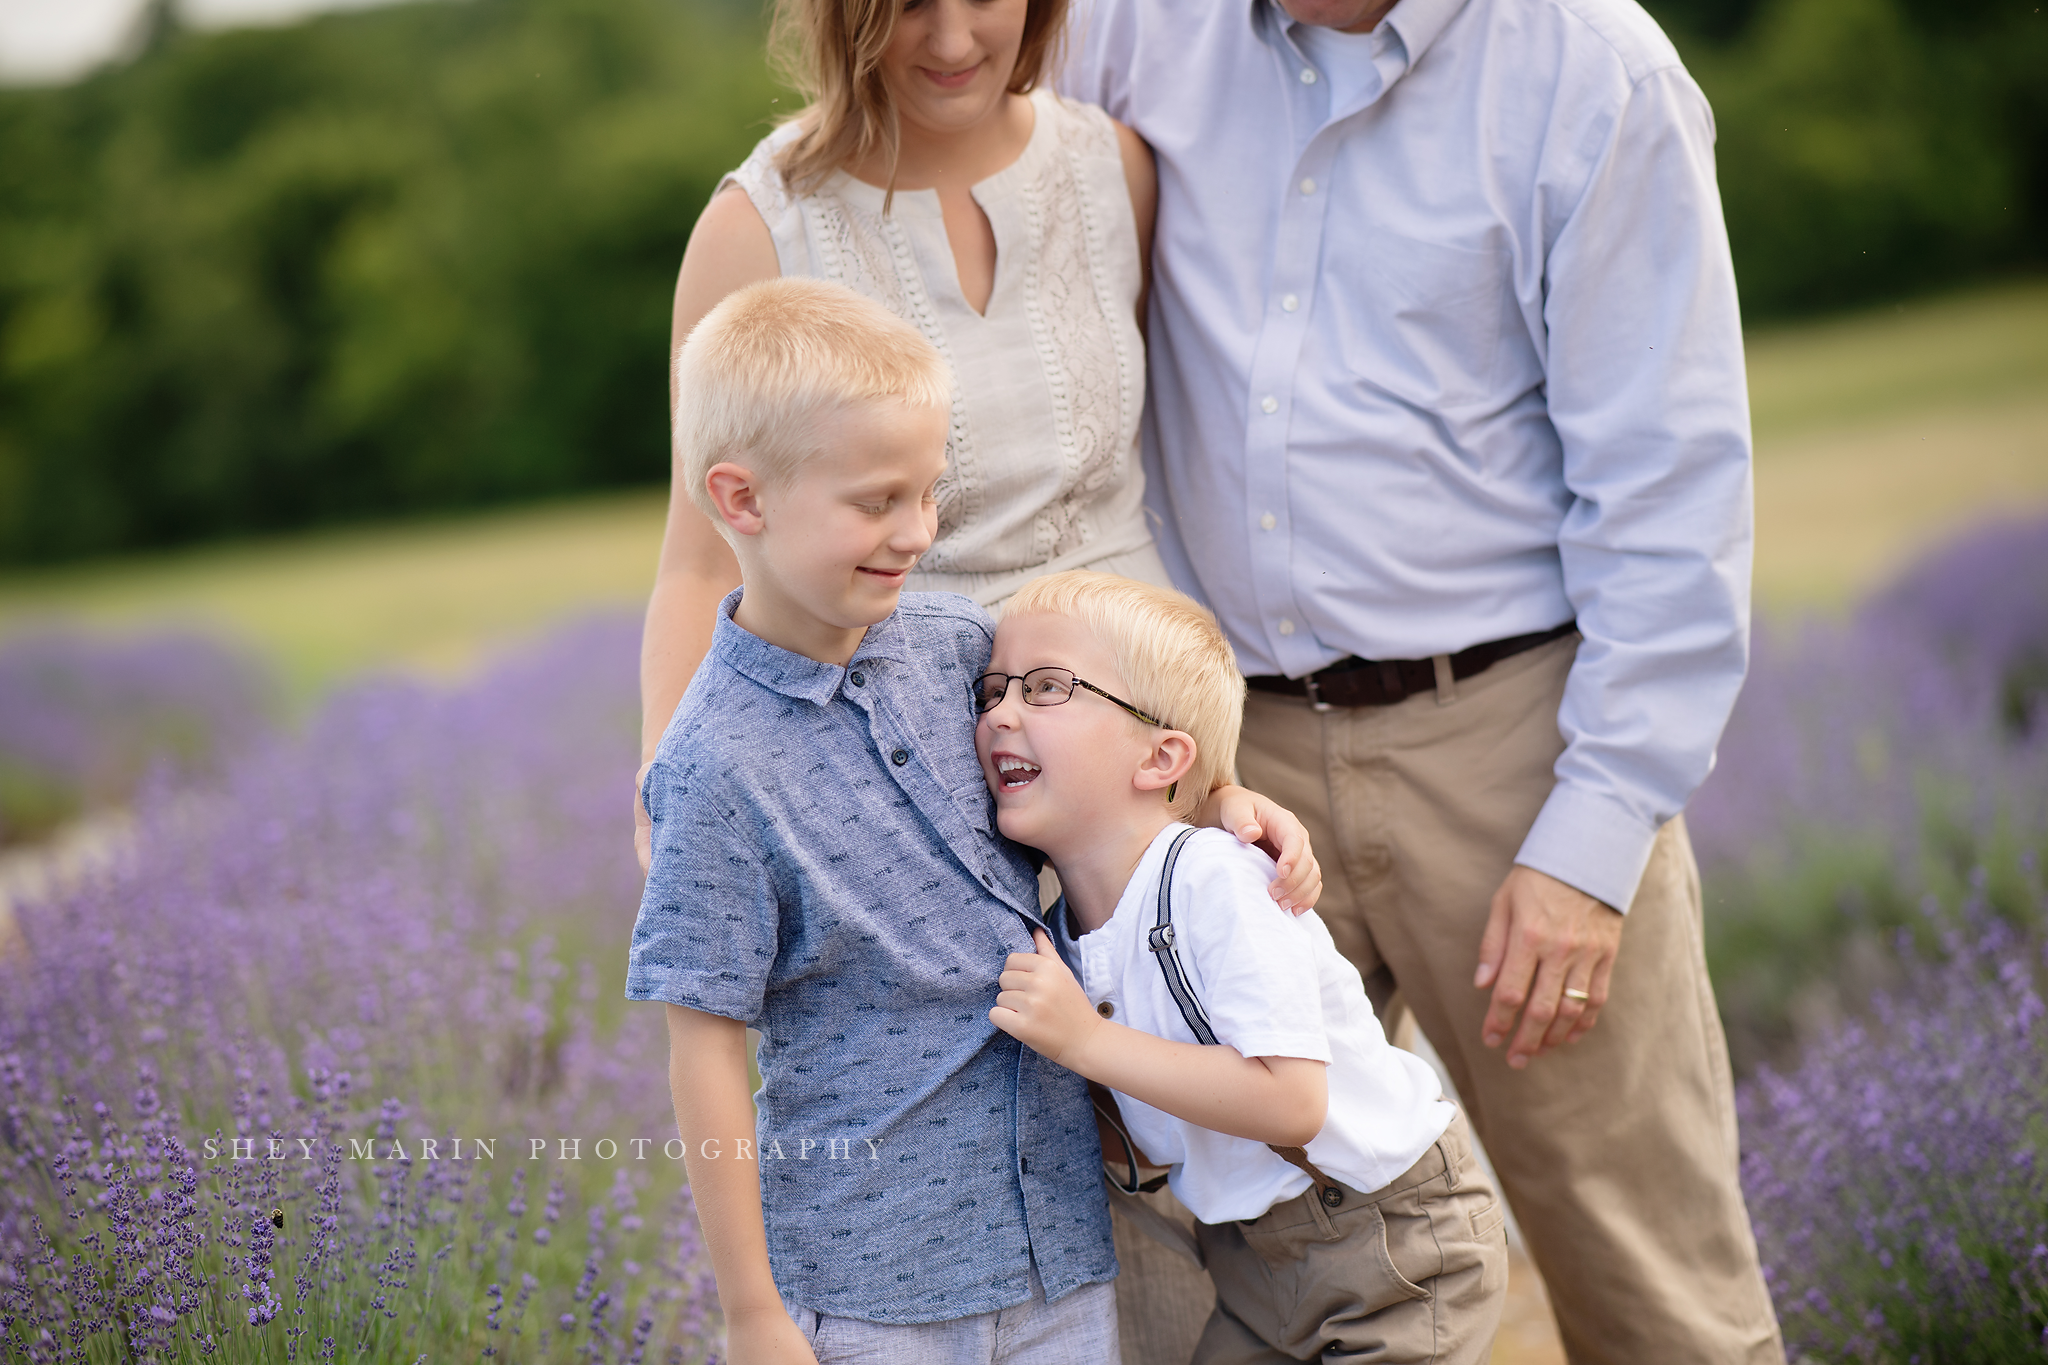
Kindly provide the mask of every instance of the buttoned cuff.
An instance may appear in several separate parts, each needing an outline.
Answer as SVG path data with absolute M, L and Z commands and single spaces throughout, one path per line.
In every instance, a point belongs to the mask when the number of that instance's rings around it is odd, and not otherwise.
M 1552 790 L 1514 861 L 1566 883 L 1626 914 L 1647 865 L 1658 830 L 1620 802 L 1608 796 L 1561 783 Z

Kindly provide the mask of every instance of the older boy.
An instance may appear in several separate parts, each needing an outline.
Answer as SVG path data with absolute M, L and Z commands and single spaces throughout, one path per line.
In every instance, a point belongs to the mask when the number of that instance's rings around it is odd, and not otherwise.
M 726 1318 L 731 1361 L 1111 1361 L 1116 1355 L 1112 1249 L 1084 1083 L 995 1031 L 985 1019 L 987 976 L 1040 925 L 1034 864 L 997 835 L 974 751 L 967 683 L 985 668 L 993 629 L 967 598 L 901 593 L 904 576 L 934 538 L 933 486 L 944 466 L 951 379 L 935 350 L 909 324 L 836 284 L 788 278 L 737 291 L 701 322 L 677 359 L 680 482 L 736 548 L 745 584 L 722 604 L 711 649 L 670 724 L 642 790 L 653 825 L 653 861 L 632 945 L 627 995 L 668 1003 L 674 1108 Z M 750 1105 L 745 1025 L 761 1030 L 759 1119 Z
M 1179 823 L 1209 780 L 1233 765 L 1244 689 L 1228 644 L 1208 613 L 1172 591 L 1095 574 L 1067 573 L 1029 583 L 1006 607 L 988 673 L 977 681 L 978 749 L 1004 834 L 1045 851 L 1066 889 L 1052 932 L 1078 965 L 1079 981 L 1043 932 L 1003 970 L 991 1022 L 1047 1058 L 1113 1090 L 1136 1151 L 1169 1167 L 1172 1190 L 1196 1214 L 1199 1245 L 1219 1299 L 1194 1356 L 1205 1363 L 1341 1358 L 1482 1363 L 1489 1354 L 1506 1284 L 1503 1216 L 1469 1149 L 1463 1121 L 1426 1064 L 1387 1043 L 1354 969 L 1316 915 L 1285 916 L 1261 893 L 1270 872 L 1263 854 Z

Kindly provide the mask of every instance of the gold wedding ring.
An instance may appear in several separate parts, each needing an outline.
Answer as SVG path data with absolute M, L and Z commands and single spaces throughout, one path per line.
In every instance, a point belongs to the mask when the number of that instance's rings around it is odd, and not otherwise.
M 1587 991 L 1568 987 L 1563 990 L 1562 994 L 1566 998 L 1582 1002 L 1590 1002 L 1590 995 Z

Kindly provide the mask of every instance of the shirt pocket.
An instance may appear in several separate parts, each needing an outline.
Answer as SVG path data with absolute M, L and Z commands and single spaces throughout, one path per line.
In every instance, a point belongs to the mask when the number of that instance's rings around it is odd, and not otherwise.
M 1464 245 L 1418 239 L 1380 230 L 1372 234 L 1366 253 L 1372 288 L 1362 291 L 1357 303 L 1364 312 L 1352 319 L 1350 353 L 1353 374 L 1425 408 L 1454 408 L 1481 402 L 1496 387 L 1509 304 L 1507 253 Z

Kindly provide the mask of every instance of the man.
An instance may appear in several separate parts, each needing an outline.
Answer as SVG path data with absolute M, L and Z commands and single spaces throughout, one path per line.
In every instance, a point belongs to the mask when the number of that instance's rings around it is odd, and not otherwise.
M 1783 1362 L 1738 1182 L 1731 1076 L 1702 956 L 1698 879 L 1679 813 L 1705 772 L 1746 666 L 1751 525 L 1748 418 L 1735 288 L 1714 180 L 1711 113 L 1666 38 L 1629 0 L 1098 0 L 1078 21 L 1068 92 L 1100 103 L 1156 149 L 1160 191 L 1149 336 L 1153 409 L 1146 450 L 1162 550 L 1181 584 L 1216 610 L 1251 681 L 1240 773 L 1309 822 L 1327 873 L 1321 911 L 1389 1014 L 1410 1007 L 1449 1068 L 1511 1199 L 1575 1362 Z

